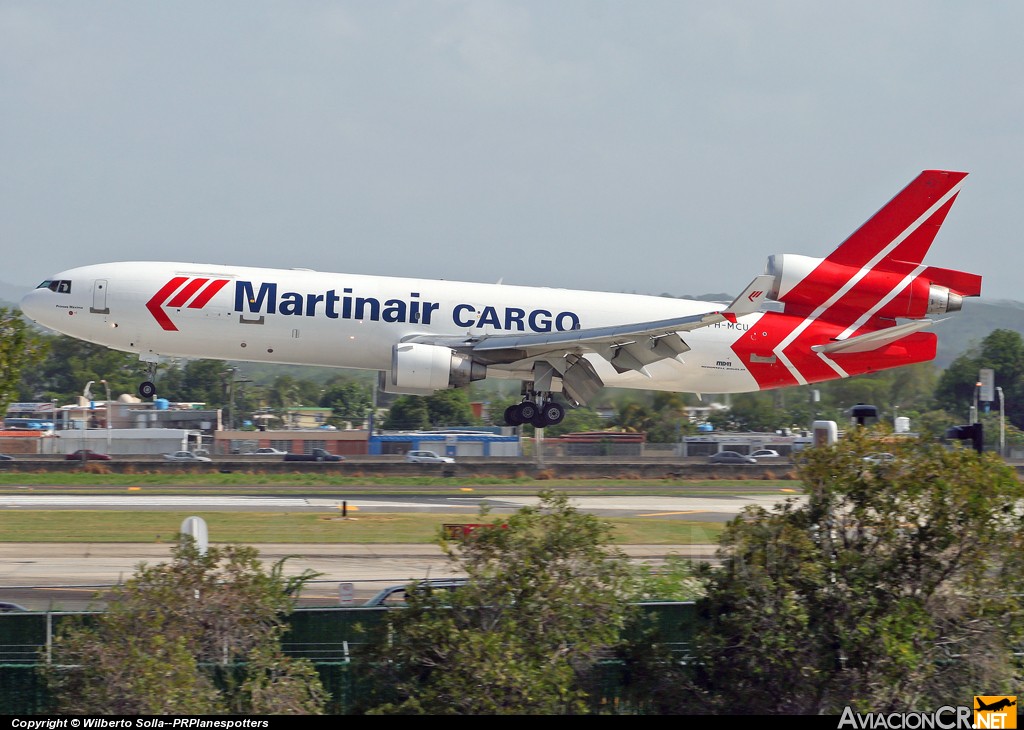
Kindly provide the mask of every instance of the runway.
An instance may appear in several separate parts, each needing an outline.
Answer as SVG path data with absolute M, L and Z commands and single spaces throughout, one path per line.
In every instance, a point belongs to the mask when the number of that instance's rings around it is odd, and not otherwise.
M 333 511 L 345 504 L 363 511 L 392 512 L 422 512 L 477 511 L 483 504 L 496 511 L 514 511 L 523 506 L 537 505 L 539 497 L 525 496 L 452 497 L 415 496 L 356 495 L 351 498 L 244 496 L 231 497 L 174 495 L 160 496 L 136 495 L 0 495 L 0 509 L 79 509 L 127 510 L 266 511 Z M 572 497 L 571 501 L 577 508 L 590 513 L 620 516 L 640 516 L 646 513 L 734 516 L 745 507 L 755 505 L 768 509 L 787 497 L 774 495 L 738 495 L 709 497 L 605 496 Z
M 0 601 L 12 601 L 32 610 L 81 610 L 103 606 L 95 592 L 128 578 L 141 562 L 163 562 L 170 558 L 171 544 L 129 543 L 0 543 Z M 301 595 L 301 606 L 339 606 L 341 584 L 352 584 L 357 604 L 385 586 L 426 578 L 452 577 L 458 575 L 436 544 L 256 544 L 262 559 L 269 564 L 287 557 L 285 574 L 296 575 L 308 569 L 323 575 Z M 203 511 L 336 511 L 346 499 L 286 497 L 19 495 L 0 497 L 0 509 L 59 510 L 63 509 Z M 601 515 L 718 521 L 728 520 L 749 505 L 770 509 L 781 497 L 757 495 L 717 497 L 644 497 L 618 496 L 574 497 L 571 501 L 578 509 Z M 538 502 L 536 497 L 397 497 L 361 496 L 347 503 L 363 512 L 462 512 L 474 515 L 484 503 L 495 513 L 507 513 Z M 715 545 L 626 545 L 622 550 L 634 560 L 658 563 L 670 554 L 701 560 L 713 559 Z

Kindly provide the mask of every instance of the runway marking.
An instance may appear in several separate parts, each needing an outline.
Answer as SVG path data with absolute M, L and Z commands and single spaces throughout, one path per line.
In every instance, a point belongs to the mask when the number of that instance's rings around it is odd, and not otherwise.
M 697 514 L 710 512 L 707 510 L 689 510 L 685 511 L 678 511 L 642 514 L 635 515 L 638 517 L 648 517 L 667 516 L 689 514 Z
M 310 500 L 299 498 L 232 497 L 164 496 L 103 496 L 95 495 L 81 496 L 41 495 L 39 496 L 0 496 L 0 506 L 8 507 L 58 505 L 109 506 L 134 506 L 143 507 L 166 506 L 235 506 L 302 507 L 310 506 Z

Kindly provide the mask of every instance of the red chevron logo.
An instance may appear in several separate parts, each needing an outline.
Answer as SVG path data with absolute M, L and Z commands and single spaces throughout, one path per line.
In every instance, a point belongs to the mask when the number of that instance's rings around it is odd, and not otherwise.
M 165 331 L 179 331 L 164 310 L 164 307 L 175 308 L 201 309 L 228 283 L 228 279 L 191 278 L 180 276 L 171 279 L 146 303 L 146 307 Z

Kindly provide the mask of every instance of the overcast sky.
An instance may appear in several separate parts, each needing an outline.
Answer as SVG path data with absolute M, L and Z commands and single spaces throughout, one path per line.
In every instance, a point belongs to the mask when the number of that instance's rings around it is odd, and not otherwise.
M 1022 157 L 1024 149 L 1024 2 L 879 2 L 489 1 L 107 2 L 0 0 L 0 281 L 29 286 L 68 266 L 128 259 L 197 261 L 649 293 L 739 292 L 775 252 L 824 256 L 924 168 L 971 172 L 927 262 L 983 274 L 985 299 L 1021 299 Z

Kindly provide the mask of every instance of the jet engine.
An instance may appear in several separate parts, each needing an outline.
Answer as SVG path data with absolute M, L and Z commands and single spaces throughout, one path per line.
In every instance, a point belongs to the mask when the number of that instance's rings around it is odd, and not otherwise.
M 399 343 L 393 347 L 390 377 L 380 378 L 381 389 L 390 393 L 427 395 L 439 390 L 462 386 L 486 378 L 486 366 L 447 347 L 420 343 Z
M 786 303 L 788 312 L 813 311 L 826 301 L 828 311 L 849 310 L 857 313 L 870 312 L 876 317 L 920 319 L 928 315 L 960 311 L 964 296 L 980 295 L 980 277 L 969 273 L 886 259 L 883 264 L 860 267 L 844 265 L 823 259 L 791 254 L 780 254 L 768 257 L 765 273 L 774 277 L 769 298 Z

